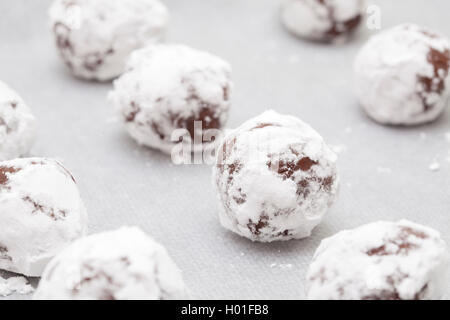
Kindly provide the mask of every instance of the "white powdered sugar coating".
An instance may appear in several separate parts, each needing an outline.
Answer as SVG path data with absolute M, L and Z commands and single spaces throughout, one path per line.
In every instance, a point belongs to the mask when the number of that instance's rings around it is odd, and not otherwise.
M 320 135 L 308 125 L 297 118 L 290 116 L 281 115 L 273 111 L 267 111 L 259 116 L 249 120 L 236 129 L 227 134 L 217 156 L 217 162 L 213 170 L 213 179 L 220 199 L 220 221 L 224 227 L 254 241 L 268 242 L 276 240 L 287 240 L 308 237 L 313 229 L 322 221 L 324 215 L 335 199 L 337 194 L 339 182 L 336 165 L 337 157 L 325 143 Z
M 30 276 L 40 276 L 49 260 L 74 240 L 84 235 L 87 227 L 87 215 L 76 184 L 71 175 L 60 163 L 54 160 L 41 158 L 26 158 L 0 162 L 0 269 L 6 270 Z
M 308 294 L 308 299 L 350 299 L 355 300 L 366 299 L 387 300 L 438 299 L 442 297 L 445 292 L 448 281 L 449 256 L 447 247 L 437 231 L 405 220 L 397 222 L 386 222 L 382 221 L 368 224 L 352 230 L 342 231 L 331 237 L 323 240 L 316 252 L 307 274 Z
M 413 125 L 432 121 L 439 116 L 447 105 L 450 89 L 449 61 L 450 57 L 450 44 L 447 38 L 427 29 L 411 24 L 404 24 L 384 31 L 372 37 L 360 51 L 354 65 L 356 92 L 362 106 L 371 118 L 381 123 L 399 125 Z
M 169 17 L 167 8 L 158 0 L 135 0 L 131 1 L 115 0 L 55 0 L 49 11 L 51 23 L 57 46 L 64 61 L 75 76 L 86 79 L 104 81 L 112 79 L 123 72 L 126 60 L 131 52 L 148 44 L 161 41 L 164 36 Z
M 21 97 L 7 85 L 0 81 L 0 161 L 8 160 L 22 156 L 24 156 L 28 154 L 35 141 L 36 135 L 36 121 L 30 110 Z
M 31 294 L 34 290 L 35 289 L 31 286 L 26 278 L 21 276 L 17 277 L 12 277 L 5 279 L 0 276 L 0 297 L 3 297 L 8 296 L 15 293 L 23 295 Z
M 231 74 L 231 67 L 227 62 L 209 53 L 200 51 L 181 45 L 153 45 L 133 52 L 127 64 L 127 71 L 118 79 L 114 81 L 114 90 L 110 93 L 109 98 L 120 114 L 130 135 L 140 144 L 155 148 L 170 153 L 175 144 L 171 138 L 174 129 L 186 129 L 189 136 L 197 135 L 202 137 L 202 130 L 194 128 L 194 121 L 202 121 L 202 129 L 220 129 L 225 123 L 227 119 L 232 85 L 230 78 Z
M 181 272 L 169 256 L 165 248 L 153 240 L 137 227 L 123 227 L 117 230 L 105 232 L 89 236 L 77 241 L 51 261 L 45 271 L 33 299 L 125 300 L 138 299 L 164 300 L 171 299 L 182 299 L 187 297 L 187 290 L 182 279 Z
M 363 0 L 283 0 L 281 7 L 281 19 L 286 28 L 295 35 L 312 40 L 327 41 L 337 41 L 344 40 L 356 30 L 361 21 L 363 13 Z

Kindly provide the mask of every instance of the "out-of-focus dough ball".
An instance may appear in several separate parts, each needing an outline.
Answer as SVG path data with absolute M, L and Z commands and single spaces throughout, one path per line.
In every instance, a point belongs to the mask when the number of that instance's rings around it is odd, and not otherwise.
M 217 156 L 217 161 L 213 171 L 213 178 L 220 200 L 220 221 L 225 228 L 254 241 L 268 242 L 276 240 L 287 240 L 308 237 L 312 231 L 322 220 L 326 212 L 336 198 L 339 181 L 336 164 L 338 158 L 325 143 L 320 135 L 307 124 L 295 117 L 282 115 L 272 111 L 267 111 L 259 116 L 249 120 L 226 136 Z
M 103 81 L 109 80 L 121 74 L 124 68 L 126 60 L 131 52 L 148 44 L 158 42 L 164 37 L 168 22 L 168 9 L 158 0 L 135 0 L 131 1 L 117 0 L 55 0 L 50 9 L 50 20 L 58 50 L 65 64 L 75 76 L 83 79 Z
M 288 30 L 299 37 L 317 41 L 332 42 L 339 42 L 345 40 L 355 32 L 362 21 L 363 11 L 363 0 L 283 0 L 281 8 L 281 18 L 283 23 Z
M 80 299 L 108 300 L 155 299 L 182 299 L 187 297 L 187 292 L 180 271 L 171 259 L 164 247 L 154 241 L 137 227 L 124 227 L 118 230 L 100 233 L 86 237 L 77 241 L 51 261 L 45 271 L 33 299 Z
M 0 161 L 8 160 L 27 155 L 29 152 L 35 141 L 36 135 L 36 120 L 30 110 L 20 96 L 4 83 L 0 81 Z
M 316 252 L 307 274 L 308 294 L 309 299 L 404 300 L 440 299 L 446 290 L 448 284 L 447 277 L 449 265 L 449 259 L 448 248 L 437 231 L 408 221 L 403 220 L 398 222 L 377 222 L 365 225 L 355 229 L 340 232 L 333 236 L 322 241 Z
M 58 161 L 42 158 L 24 158 L 0 162 L 0 269 L 23 274 L 29 276 L 40 276 L 48 261 L 74 240 L 84 235 L 87 227 L 87 215 L 76 184 L 71 174 Z
M 450 77 L 449 73 L 450 61 L 450 43 L 447 38 L 432 31 L 412 24 L 404 24 L 384 31 L 372 37 L 360 51 L 356 59 L 354 67 L 357 95 L 361 105 L 370 117 L 376 121 L 384 124 L 403 125 L 414 125 L 433 121 L 440 115 L 447 106 L 450 93 Z
M 172 135 L 175 129 L 184 129 L 188 137 L 194 140 L 196 135 L 202 142 L 206 129 L 221 129 L 227 120 L 231 94 L 232 83 L 230 79 L 231 75 L 231 67 L 227 62 L 209 53 L 200 51 L 181 45 L 153 45 L 134 52 L 127 65 L 127 71 L 118 79 L 114 81 L 114 89 L 110 94 L 110 100 L 118 110 L 129 134 L 139 143 L 169 153 L 178 142 Z M 193 149 L 198 150 L 202 148 L 201 143 L 196 143 Z

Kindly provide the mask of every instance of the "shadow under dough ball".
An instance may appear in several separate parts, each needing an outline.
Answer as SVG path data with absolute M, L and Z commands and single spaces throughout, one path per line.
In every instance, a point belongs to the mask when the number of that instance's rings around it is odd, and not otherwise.
M 298 239 L 310 236 L 313 229 L 320 223 L 337 196 L 339 181 L 336 163 L 338 158 L 325 143 L 320 135 L 307 124 L 295 117 L 282 115 L 272 111 L 267 111 L 259 116 L 249 120 L 227 135 L 217 155 L 217 162 L 213 169 L 213 179 L 219 198 L 220 205 L 219 218 L 224 227 L 242 236 L 254 241 L 269 242 L 278 240 Z
M 411 24 L 404 24 L 381 32 L 371 38 L 361 49 L 357 56 L 354 64 L 355 84 L 357 96 L 361 105 L 369 116 L 374 120 L 382 124 L 401 125 L 416 125 L 432 121 L 438 118 L 447 107 L 450 94 L 450 42 L 446 37 L 428 29 Z
M 357 30 L 361 23 L 363 16 L 364 0 L 283 0 L 281 7 L 281 20 L 283 24 L 290 32 L 299 37 L 311 40 L 325 42 L 341 42 L 347 40 Z

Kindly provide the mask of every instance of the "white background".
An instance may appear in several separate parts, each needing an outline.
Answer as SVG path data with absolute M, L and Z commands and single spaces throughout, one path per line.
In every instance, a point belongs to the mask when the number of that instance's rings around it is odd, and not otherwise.
M 364 27 L 359 36 L 351 43 L 338 46 L 323 45 L 301 41 L 288 34 L 278 22 L 278 0 L 166 0 L 172 16 L 168 41 L 182 43 L 217 54 L 232 63 L 235 87 L 228 127 L 234 127 L 269 108 L 300 117 L 319 131 L 331 145 L 346 145 L 339 161 L 342 183 L 339 200 L 310 238 L 304 240 L 263 244 L 254 243 L 225 231 L 218 223 L 216 196 L 211 186 L 211 168 L 202 165 L 174 166 L 168 157 L 149 149 L 138 147 L 126 134 L 106 101 L 106 96 L 112 85 L 79 81 L 69 75 L 57 55 L 47 21 L 48 0 L 0 0 L 0 78 L 19 92 L 39 119 L 39 138 L 32 155 L 61 158 L 76 178 L 90 216 L 90 233 L 117 228 L 123 225 L 138 225 L 164 245 L 183 272 L 187 284 L 196 298 L 205 299 L 299 299 L 304 298 L 304 276 L 313 253 L 322 239 L 338 231 L 381 219 L 394 220 L 405 218 L 439 229 L 450 244 L 450 164 L 447 160 L 450 146 L 444 135 L 450 130 L 450 119 L 447 113 L 438 121 L 430 125 L 411 128 L 396 128 L 377 125 L 369 120 L 359 108 L 352 89 L 352 63 L 357 50 L 373 32 Z M 381 0 L 369 2 L 381 5 L 383 28 L 409 21 L 434 28 L 450 35 L 449 2 L 445 0 Z M 436 159 L 441 165 L 440 171 L 432 172 L 427 168 Z

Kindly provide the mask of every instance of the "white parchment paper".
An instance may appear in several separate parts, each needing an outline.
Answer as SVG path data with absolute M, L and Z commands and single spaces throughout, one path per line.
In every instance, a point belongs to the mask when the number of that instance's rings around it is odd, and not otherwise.
M 111 85 L 76 80 L 68 74 L 57 55 L 47 22 L 47 9 L 51 0 L 0 0 L 0 79 L 18 91 L 34 111 L 39 121 L 39 138 L 32 155 L 60 158 L 76 177 L 90 217 L 90 233 L 117 228 L 122 225 L 138 225 L 164 245 L 183 272 L 187 284 L 197 299 L 304 299 L 304 277 L 311 258 L 321 239 L 341 230 L 381 219 L 394 220 L 406 218 L 440 230 L 446 242 L 450 243 L 450 142 L 445 136 L 450 130 L 450 118 L 448 112 L 435 123 L 421 127 L 399 128 L 381 126 L 370 121 L 358 107 L 352 88 L 352 63 L 358 49 L 373 32 L 365 27 L 353 42 L 337 46 L 323 45 L 299 40 L 285 32 L 278 20 L 278 0 L 166 0 L 172 16 L 168 40 L 207 50 L 228 60 L 232 65 L 235 84 L 229 127 L 234 127 L 269 108 L 299 117 L 310 124 L 341 151 L 339 163 L 342 183 L 339 200 L 310 238 L 304 240 L 264 244 L 252 243 L 223 229 L 218 222 L 216 197 L 211 186 L 211 169 L 205 165 L 175 166 L 168 157 L 149 149 L 139 147 L 127 136 L 105 98 Z M 449 2 L 445 0 L 380 0 L 367 2 L 381 6 L 382 28 L 409 21 L 431 27 L 450 35 Z M 428 168 L 434 161 L 441 165 L 437 172 Z M 12 295 L 8 298 L 24 299 L 29 296 Z

